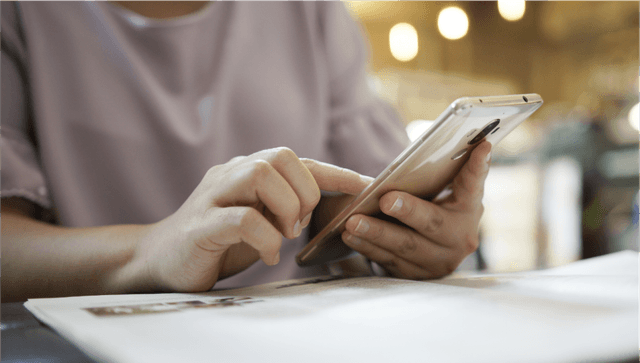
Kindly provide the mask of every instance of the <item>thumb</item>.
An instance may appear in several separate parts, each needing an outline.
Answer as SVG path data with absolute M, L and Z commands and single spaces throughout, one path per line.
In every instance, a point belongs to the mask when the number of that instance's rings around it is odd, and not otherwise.
M 463 209 L 475 209 L 480 203 L 481 205 L 484 192 L 484 183 L 488 175 L 490 159 L 490 154 L 492 146 L 489 142 L 483 142 L 473 150 L 469 159 L 452 182 L 452 191 L 456 201 L 455 205 Z

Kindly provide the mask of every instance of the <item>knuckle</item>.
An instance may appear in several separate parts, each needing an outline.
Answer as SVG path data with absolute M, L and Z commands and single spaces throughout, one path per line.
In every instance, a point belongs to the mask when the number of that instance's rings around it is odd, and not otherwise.
M 253 246 L 258 249 L 265 249 L 267 248 L 275 250 L 280 248 L 282 241 L 280 234 L 264 225 L 263 215 L 255 209 L 250 207 L 242 208 L 238 213 L 238 220 L 237 225 L 238 233 L 243 241 L 251 240 L 254 241 Z M 257 240 L 261 243 L 256 244 Z
M 261 216 L 259 212 L 253 208 L 248 207 L 242 209 L 239 213 L 239 219 L 238 226 L 241 231 L 245 231 L 249 228 L 255 228 L 259 222 L 259 217 Z
M 301 203 L 297 198 L 293 198 L 290 203 L 287 204 L 287 208 L 285 212 L 283 218 L 284 217 L 291 220 L 291 226 L 292 226 L 300 219 Z
M 316 186 L 316 187 L 314 190 L 313 195 L 309 202 L 313 209 L 320 201 L 321 199 L 321 193 L 320 189 Z
M 467 234 L 463 239 L 463 251 L 466 255 L 470 254 L 474 252 L 478 249 L 479 245 L 479 239 L 477 235 L 478 234 Z
M 479 221 L 482 217 L 484 214 L 485 208 L 483 204 L 481 202 L 480 205 L 478 209 L 478 215 L 477 220 Z
M 457 263 L 454 261 L 448 261 L 443 267 L 443 276 L 452 274 L 456 269 L 458 267 L 458 263 Z
M 263 160 L 254 160 L 251 171 L 251 180 L 255 183 L 260 182 L 268 176 L 271 172 L 272 167 L 267 161 Z
M 446 276 L 451 274 L 457 269 L 458 265 L 457 261 L 451 260 L 445 260 L 447 261 L 443 261 L 443 263 L 439 264 L 435 270 L 433 270 L 433 278 L 438 278 Z
M 312 159 L 304 158 L 299 158 L 300 162 L 313 174 L 314 171 L 318 169 L 318 165 L 316 161 Z
M 485 169 L 484 165 L 485 165 L 484 161 L 480 161 L 479 159 L 474 159 L 476 160 L 469 160 L 466 165 L 469 166 L 466 169 L 472 177 L 476 178 L 481 177 L 483 176 Z
M 321 199 L 321 193 L 320 189 L 316 186 L 312 187 L 314 188 L 309 188 L 299 195 L 300 209 L 301 212 L 312 211 L 319 203 Z
M 367 238 L 373 241 L 379 241 L 384 240 L 385 236 L 385 232 L 383 228 L 375 223 L 370 223 L 370 228 L 367 234 Z
M 207 179 L 212 177 L 217 174 L 220 169 L 221 171 L 222 165 L 215 165 L 207 170 L 204 178 Z
M 398 266 L 398 262 L 396 258 L 394 257 L 388 257 L 377 262 L 381 265 L 386 268 L 393 269 L 391 270 L 396 270 Z
M 417 250 L 418 244 L 418 243 L 415 238 L 412 234 L 408 234 L 403 237 L 400 242 L 398 246 L 398 252 L 402 255 L 412 255 Z
M 274 154 L 274 159 L 279 162 L 288 162 L 294 159 L 298 161 L 298 158 L 296 154 L 290 148 L 284 147 L 279 147 L 274 149 L 275 153 Z
M 462 183 L 466 186 L 470 186 L 473 185 L 474 180 L 478 177 L 478 175 L 475 170 L 472 169 L 474 168 L 470 168 L 461 174 Z
M 230 159 L 228 163 L 231 164 L 236 163 L 246 158 L 246 156 L 236 156 L 231 159 Z
M 444 218 L 440 212 L 432 208 L 432 211 L 427 218 L 425 223 L 422 227 L 422 232 L 426 234 L 432 234 L 440 231 L 444 222 Z
M 268 246 L 268 250 L 269 249 L 275 253 L 281 249 L 282 245 L 282 238 L 279 237 L 275 238 L 269 239 L 265 241 L 265 245 Z
M 321 198 L 321 194 L 319 189 L 316 189 L 311 196 L 305 197 L 301 197 L 299 201 L 300 206 L 298 211 L 301 213 L 300 218 L 304 218 L 308 213 L 311 213 L 320 202 Z
M 458 177 L 454 179 L 454 185 L 459 188 L 470 191 L 472 189 L 475 180 L 478 176 L 469 168 L 465 168 L 458 176 Z

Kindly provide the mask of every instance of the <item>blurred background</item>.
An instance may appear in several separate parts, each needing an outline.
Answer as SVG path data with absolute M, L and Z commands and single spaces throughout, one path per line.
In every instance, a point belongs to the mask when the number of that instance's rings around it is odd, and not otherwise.
M 359 22 L 370 46 L 369 83 L 371 88 L 400 111 L 410 137 L 415 138 L 453 101 L 459 97 L 527 93 L 539 93 L 546 102 L 531 118 L 517 128 L 494 149 L 492 167 L 485 186 L 485 211 L 480 227 L 481 243 L 478 252 L 464 261 L 458 270 L 515 271 L 552 267 L 581 259 L 629 249 L 638 251 L 638 215 L 639 165 L 638 157 L 639 33 L 639 2 L 529 2 L 509 0 L 494 2 L 344 2 L 354 19 Z

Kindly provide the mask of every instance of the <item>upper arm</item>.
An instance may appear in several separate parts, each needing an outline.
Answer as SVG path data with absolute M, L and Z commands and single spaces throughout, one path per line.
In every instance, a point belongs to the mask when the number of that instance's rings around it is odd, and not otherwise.
M 376 176 L 410 143 L 399 115 L 393 107 L 378 97 L 367 83 L 367 69 L 368 51 L 363 32 L 351 17 L 342 3 L 324 2 L 321 14 L 321 29 L 330 77 L 330 142 L 333 162 L 366 175 Z
M 368 50 L 364 41 L 364 33 L 351 17 L 343 4 L 339 2 L 325 2 L 318 4 L 320 11 L 320 30 L 323 41 L 325 57 L 329 74 L 330 88 L 330 100 L 332 109 L 336 110 L 345 105 L 363 102 L 370 96 L 366 90 L 359 89 L 362 84 L 366 83 L 366 64 L 368 57 Z

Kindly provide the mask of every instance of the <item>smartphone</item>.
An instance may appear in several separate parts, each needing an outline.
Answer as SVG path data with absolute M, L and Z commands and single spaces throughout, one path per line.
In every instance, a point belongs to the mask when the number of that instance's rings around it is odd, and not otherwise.
M 335 261 L 351 257 L 355 252 L 342 242 L 341 236 L 348 218 L 355 214 L 371 215 L 379 212 L 379 199 L 389 191 L 403 191 L 430 201 L 446 189 L 468 159 L 472 151 L 483 139 L 495 145 L 541 106 L 544 100 L 537 94 L 514 95 L 460 98 L 455 101 L 435 120 L 434 124 L 409 146 L 387 167 L 380 173 L 374 181 L 357 196 L 349 196 L 345 207 L 296 255 L 296 263 L 302 267 Z

